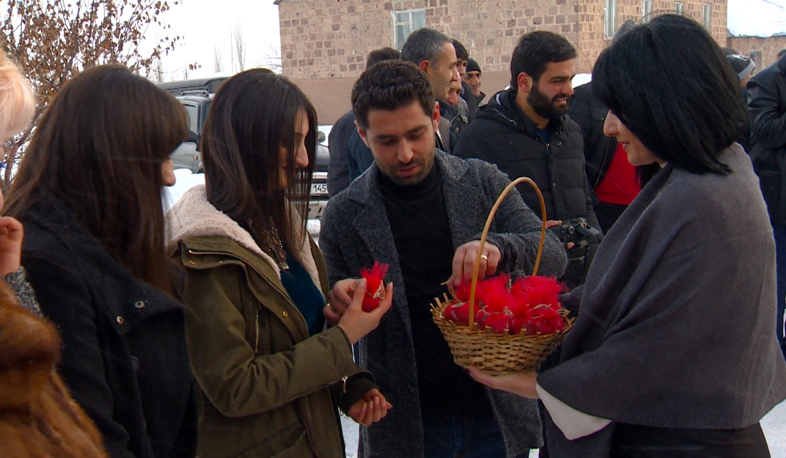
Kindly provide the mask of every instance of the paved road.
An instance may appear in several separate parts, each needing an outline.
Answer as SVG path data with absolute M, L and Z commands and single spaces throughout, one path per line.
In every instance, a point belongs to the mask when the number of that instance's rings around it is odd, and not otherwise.
M 769 445 L 772 458 L 786 458 L 786 402 L 783 402 L 774 408 L 762 421 L 762 426 Z M 353 421 L 347 417 L 342 416 L 342 423 L 346 444 L 347 458 L 356 458 L 357 454 L 358 432 L 358 425 Z M 537 450 L 533 450 L 530 455 L 530 458 L 538 458 Z

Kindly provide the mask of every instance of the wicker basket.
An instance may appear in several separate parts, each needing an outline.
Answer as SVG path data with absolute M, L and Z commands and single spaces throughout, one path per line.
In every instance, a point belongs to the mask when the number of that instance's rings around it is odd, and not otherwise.
M 469 301 L 469 326 L 459 324 L 445 318 L 443 314 L 446 307 L 457 302 L 445 296 L 444 301 L 437 297 L 431 307 L 432 316 L 450 347 L 455 363 L 463 367 L 471 366 L 493 374 L 537 369 L 544 360 L 558 347 L 573 324 L 573 319 L 568 317 L 567 309 L 560 312 L 565 324 L 563 330 L 550 334 L 527 335 L 522 332 L 516 335 L 496 334 L 488 330 L 478 330 L 474 322 L 474 304 L 480 261 L 489 229 L 497 210 L 507 195 L 518 183 L 527 182 L 534 188 L 540 200 L 543 223 L 539 247 L 532 275 L 536 275 L 540 263 L 546 231 L 546 219 L 545 204 L 540 190 L 532 180 L 526 177 L 521 177 L 510 183 L 499 196 L 488 217 L 483 231 L 473 273 Z

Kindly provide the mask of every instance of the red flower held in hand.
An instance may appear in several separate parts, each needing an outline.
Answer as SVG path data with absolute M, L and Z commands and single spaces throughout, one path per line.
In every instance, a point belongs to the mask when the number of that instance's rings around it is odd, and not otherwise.
M 380 298 L 384 295 L 384 278 L 390 265 L 376 261 L 371 269 L 365 267 L 361 269 L 360 276 L 367 280 L 365 297 L 363 298 L 362 309 L 366 312 L 370 312 L 378 307 Z

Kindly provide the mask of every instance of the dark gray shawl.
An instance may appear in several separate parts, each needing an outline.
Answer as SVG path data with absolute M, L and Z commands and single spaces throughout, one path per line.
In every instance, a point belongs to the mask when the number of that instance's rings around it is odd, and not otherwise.
M 730 166 L 734 173 L 724 176 L 712 174 L 698 175 L 667 165 L 638 196 L 607 235 L 598 252 L 586 281 L 577 323 L 563 344 L 561 364 L 539 376 L 539 384 L 563 402 L 583 412 L 618 422 L 657 427 L 709 429 L 733 429 L 753 425 L 786 396 L 786 367 L 773 334 L 776 306 L 775 245 L 766 209 L 748 155 L 736 144 L 722 153 L 720 160 Z M 554 456 L 607 456 L 590 450 L 611 438 L 613 424 L 596 434 L 569 443 L 551 422 L 549 430 L 549 446 L 555 450 Z

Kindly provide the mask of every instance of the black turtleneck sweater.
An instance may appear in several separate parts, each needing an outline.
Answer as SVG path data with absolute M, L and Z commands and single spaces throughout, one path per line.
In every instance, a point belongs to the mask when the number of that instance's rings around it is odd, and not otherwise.
M 448 290 L 442 284 L 450 277 L 452 270 L 453 247 L 447 212 L 444 201 L 439 170 L 436 163 L 422 183 L 405 187 L 398 186 L 383 174 L 379 173 L 379 185 L 393 236 L 403 277 L 412 330 L 418 375 L 419 397 L 423 416 L 427 418 L 443 418 L 447 415 L 469 412 L 490 411 L 490 404 L 481 386 L 472 380 L 463 369 L 454 363 L 447 343 L 431 317 L 430 304 Z

